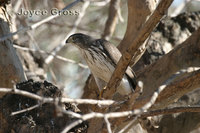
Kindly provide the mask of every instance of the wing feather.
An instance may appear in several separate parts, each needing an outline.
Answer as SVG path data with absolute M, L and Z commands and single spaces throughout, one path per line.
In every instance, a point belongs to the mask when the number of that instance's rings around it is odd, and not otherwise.
M 122 55 L 120 51 L 112 44 L 105 40 L 104 40 L 100 43 L 102 43 L 104 48 L 107 52 L 108 57 L 110 58 L 114 65 L 115 66 L 116 66 Z M 130 83 L 131 81 L 131 85 L 133 89 L 136 87 L 136 82 L 135 78 L 136 78 L 134 73 L 132 69 L 129 67 L 128 67 L 125 74 L 126 75 L 128 80 L 129 80 Z

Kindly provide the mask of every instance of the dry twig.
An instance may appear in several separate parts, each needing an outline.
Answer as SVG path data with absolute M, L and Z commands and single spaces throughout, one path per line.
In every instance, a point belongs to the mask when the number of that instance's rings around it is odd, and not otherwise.
M 38 105 L 35 105 L 31 107 L 18 111 L 14 112 L 11 113 L 11 117 L 12 116 L 26 112 L 30 111 L 40 106 L 40 104 L 36 104 Z
M 143 113 L 141 116 L 142 118 L 147 117 L 161 115 L 165 115 L 178 113 L 191 112 L 200 112 L 200 107 L 199 105 L 197 106 L 191 106 L 177 107 L 170 108 L 164 109 L 152 110 L 148 112 Z
M 17 45 L 13 45 L 14 47 L 20 50 L 28 51 L 35 52 L 39 52 L 43 54 L 50 55 L 51 55 L 60 60 L 68 63 L 76 64 L 80 67 L 85 69 L 89 69 L 87 68 L 89 67 L 81 63 L 79 63 L 73 60 L 57 55 L 53 55 L 52 53 L 45 52 L 47 51 L 33 49 L 31 48 L 24 47 Z
M 16 94 L 28 97 L 42 102 L 43 103 L 53 103 L 59 101 L 63 103 L 70 103 L 85 104 L 92 104 L 105 106 L 110 105 L 116 103 L 115 101 L 111 100 L 97 100 L 83 99 L 79 99 L 63 98 L 57 98 L 43 97 L 29 92 L 17 89 L 4 88 L 0 88 L 0 92 L 9 93 Z

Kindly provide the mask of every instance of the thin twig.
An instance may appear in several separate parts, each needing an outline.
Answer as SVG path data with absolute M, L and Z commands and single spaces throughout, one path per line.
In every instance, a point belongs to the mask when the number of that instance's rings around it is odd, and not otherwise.
M 58 106 L 62 111 L 64 113 L 76 118 L 81 118 L 82 115 L 78 113 L 73 112 L 68 110 L 64 110 Z
M 49 53 L 43 50 L 38 50 L 30 48 L 24 47 L 17 45 L 13 45 L 14 47 L 20 50 L 28 51 L 35 52 L 39 52 L 43 54 L 50 55 L 51 55 L 60 60 L 68 63 L 76 64 L 80 67 L 85 69 L 89 69 L 87 68 L 89 67 L 81 63 L 76 62 L 76 61 L 57 55 L 53 55 L 52 53 Z
M 121 11 L 121 7 L 119 7 L 117 12 L 118 16 L 118 17 L 121 23 L 122 22 L 123 23 L 124 22 L 124 18 L 122 16 Z
M 91 2 L 91 5 L 94 6 L 103 6 L 107 5 L 110 1 L 111 0 L 103 0 L 105 1 L 95 2 Z
M 137 117 L 134 117 L 134 119 L 130 121 L 127 125 L 124 125 L 126 126 L 117 133 L 123 133 L 128 132 L 129 129 L 133 127 L 133 125 L 136 125 L 137 123 L 136 124 L 137 120 L 136 122 Z
M 29 30 L 31 30 L 31 27 L 29 26 L 27 27 L 21 28 L 16 31 L 17 32 L 10 33 L 6 35 L 4 35 L 4 36 L 0 38 L 0 42 L 4 41 L 19 33 L 22 32 L 23 33 Z
M 96 29 L 97 30 L 93 29 L 88 29 L 84 27 L 78 26 L 77 27 L 78 30 L 86 32 L 91 35 L 96 34 L 101 34 L 102 32 L 100 30 Z M 73 24 L 62 24 L 53 22 L 49 22 L 46 24 L 50 24 L 55 25 L 61 27 L 68 25 L 67 26 L 67 27 L 72 28 L 73 28 Z M 122 38 L 114 36 L 112 36 L 112 39 L 116 41 L 121 41 L 122 39 Z
M 104 121 L 105 120 L 108 132 L 108 133 L 112 133 L 111 125 L 107 117 L 104 117 Z
M 47 18 L 40 21 L 32 25 L 31 28 L 34 29 L 43 24 L 61 15 L 57 14 L 56 15 L 52 15 L 48 17 Z M 61 10 L 61 12 L 62 12 L 69 9 L 74 6 L 78 3 L 82 1 L 83 0 L 75 0 L 75 1 L 71 3 Z
M 28 108 L 18 111 L 14 112 L 11 113 L 11 117 L 12 116 L 26 112 L 30 111 L 40 106 L 40 104 L 39 104 L 32 106 Z
M 16 12 L 18 11 L 21 5 L 23 0 L 20 0 L 16 1 L 16 2 L 13 8 L 13 11 Z
M 115 101 L 111 100 L 100 100 L 84 99 L 79 99 L 63 98 L 57 98 L 43 97 L 29 92 L 17 89 L 5 88 L 0 88 L 0 92 L 9 93 L 16 94 L 28 97 L 42 102 L 43 103 L 53 103 L 57 101 L 59 101 L 63 103 L 68 103 L 85 104 L 102 105 L 106 106 L 111 105 L 116 103 Z
M 172 82 L 176 79 L 181 77 L 182 76 L 187 73 L 190 73 L 200 70 L 200 67 L 187 67 L 189 68 L 185 68 L 180 70 L 174 74 L 169 77 L 168 80 L 165 81 L 164 84 L 168 84 Z

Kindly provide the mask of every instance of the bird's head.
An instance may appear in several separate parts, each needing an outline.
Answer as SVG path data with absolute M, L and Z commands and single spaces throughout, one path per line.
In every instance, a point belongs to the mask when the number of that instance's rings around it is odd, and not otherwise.
M 93 39 L 89 36 L 81 33 L 77 33 L 72 35 L 66 40 L 66 43 L 70 43 L 82 49 L 86 49 L 90 47 L 91 43 L 94 39 Z

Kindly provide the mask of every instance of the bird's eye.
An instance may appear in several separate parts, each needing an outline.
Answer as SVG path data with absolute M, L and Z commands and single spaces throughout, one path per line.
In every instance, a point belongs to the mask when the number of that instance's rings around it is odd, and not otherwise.
M 78 38 L 74 37 L 71 39 L 75 42 L 78 40 L 76 39 Z

